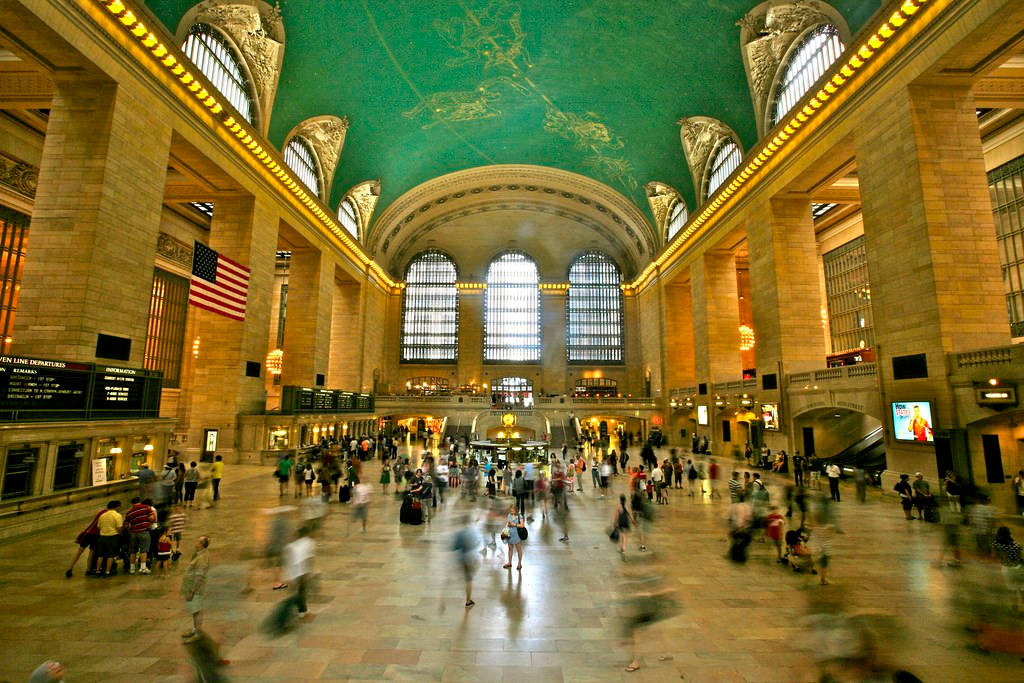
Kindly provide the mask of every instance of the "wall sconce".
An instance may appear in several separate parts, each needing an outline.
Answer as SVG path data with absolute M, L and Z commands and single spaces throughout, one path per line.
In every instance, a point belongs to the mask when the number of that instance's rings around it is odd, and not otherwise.
M 740 342 L 740 351 L 750 351 L 755 345 L 755 334 L 753 328 L 745 324 L 739 326 Z
M 269 374 L 277 376 L 281 375 L 283 366 L 283 351 L 280 349 L 274 349 L 268 353 L 265 362 L 265 366 Z
M 143 450 L 147 452 L 151 452 L 155 449 L 154 448 L 153 444 L 149 443 L 148 443 L 143 446 Z
M 121 447 L 118 446 L 114 446 L 110 448 L 109 453 L 111 455 L 120 455 L 123 451 Z
M 192 355 L 194 359 L 198 359 L 199 355 L 200 345 L 200 337 L 197 335 L 192 342 Z

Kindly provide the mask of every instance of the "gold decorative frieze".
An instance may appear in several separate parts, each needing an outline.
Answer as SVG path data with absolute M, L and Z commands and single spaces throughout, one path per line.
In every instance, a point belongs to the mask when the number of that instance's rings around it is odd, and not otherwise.
M 192 266 L 193 252 L 193 247 L 161 231 L 158 236 L 157 249 L 158 256 L 162 257 L 172 262 L 177 263 L 190 270 Z
M 31 165 L 0 153 L 0 185 L 28 198 L 34 198 L 36 193 L 38 178 L 38 167 Z

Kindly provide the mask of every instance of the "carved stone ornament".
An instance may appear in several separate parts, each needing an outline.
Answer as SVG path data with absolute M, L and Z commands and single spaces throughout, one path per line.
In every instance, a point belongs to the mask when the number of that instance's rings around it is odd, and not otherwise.
M 773 94 L 773 87 L 783 59 L 792 45 L 805 30 L 813 26 L 829 23 L 836 25 L 844 37 L 848 36 L 848 30 L 840 14 L 825 3 L 814 0 L 791 0 L 779 2 L 766 2 L 757 6 L 736 23 L 741 29 L 741 43 L 750 91 L 753 100 L 760 134 L 766 133 L 766 112 Z
M 282 64 L 284 45 L 284 29 L 279 5 L 271 6 L 262 2 L 209 2 L 198 6 L 195 16 L 190 23 L 204 23 L 214 26 L 228 35 L 238 48 L 251 73 L 256 94 L 261 104 L 262 111 L 269 112 L 275 95 Z
M 370 224 L 376 204 L 380 196 L 381 186 L 379 180 L 367 180 L 351 188 L 345 197 L 355 205 L 360 226 L 360 234 L 364 235 L 368 234 Z
M 719 120 L 710 117 L 697 116 L 680 119 L 682 147 L 693 178 L 695 188 L 701 188 L 707 165 L 711 161 L 710 156 L 720 141 L 725 138 L 730 138 L 738 142 L 738 138 L 730 128 Z
M 0 184 L 26 197 L 34 198 L 36 193 L 38 178 L 38 168 L 5 155 L 0 154 Z
M 157 249 L 158 256 L 183 266 L 187 269 L 191 269 L 193 257 L 193 247 L 161 231 L 158 236 Z
M 653 215 L 655 219 L 655 225 L 660 235 L 665 232 L 670 210 L 677 202 L 682 201 L 681 195 L 674 189 L 667 185 L 653 181 L 645 184 L 646 195 Z
M 320 116 L 308 119 L 300 123 L 289 133 L 288 138 L 297 135 L 305 139 L 313 148 L 321 167 L 325 188 L 324 196 L 329 196 L 331 184 L 337 168 L 349 125 L 347 118 L 341 118 L 334 116 Z

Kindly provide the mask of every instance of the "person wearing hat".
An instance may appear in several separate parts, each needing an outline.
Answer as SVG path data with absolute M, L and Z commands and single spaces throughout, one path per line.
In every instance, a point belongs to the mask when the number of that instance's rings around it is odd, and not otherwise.
M 913 490 L 909 482 L 909 475 L 901 473 L 899 482 L 894 486 L 894 490 L 898 493 L 903 511 L 907 520 L 912 520 L 913 518 L 911 511 L 913 504 Z

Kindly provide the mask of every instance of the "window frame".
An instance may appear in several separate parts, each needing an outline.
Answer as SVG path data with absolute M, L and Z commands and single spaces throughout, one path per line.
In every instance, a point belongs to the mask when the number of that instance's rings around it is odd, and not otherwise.
M 573 259 L 567 272 L 569 288 L 566 294 L 565 334 L 567 363 L 571 365 L 623 365 L 625 361 L 625 341 L 624 304 L 621 287 L 622 279 L 621 269 L 612 257 L 600 250 L 587 250 Z M 591 275 L 601 276 L 599 269 L 604 265 L 610 266 L 616 282 L 574 282 L 574 278 L 579 280 L 579 273 L 574 277 L 574 272 L 587 258 L 603 265 L 593 269 Z M 617 338 L 617 344 L 593 344 L 572 343 L 581 336 L 585 338 Z M 602 314 L 611 310 L 612 298 L 616 299 L 613 309 L 618 311 L 617 319 L 601 320 Z M 593 300 L 593 306 L 574 306 L 578 297 L 583 297 L 582 305 Z M 603 328 L 589 334 L 583 334 L 587 328 Z
M 542 317 L 540 290 L 540 273 L 536 261 L 525 252 L 518 250 L 507 250 L 497 255 L 490 261 L 485 276 L 484 307 L 483 364 L 541 364 L 543 357 L 543 344 Z M 499 325 L 507 327 L 516 325 L 514 320 L 499 321 L 491 319 L 496 315 L 506 316 L 510 313 L 515 314 L 516 310 L 510 310 L 507 304 L 495 313 L 493 300 L 502 290 L 521 289 L 525 291 L 531 288 L 534 294 L 532 298 L 535 309 L 536 334 L 532 339 L 536 342 L 515 346 L 500 345 L 490 343 L 491 338 L 507 338 L 514 335 L 508 332 L 493 330 L 492 327 Z M 534 280 L 532 284 L 491 282 L 491 273 L 495 265 L 509 257 L 520 257 L 533 266 Z M 524 358 L 492 357 L 492 353 L 501 349 L 510 350 L 525 350 L 530 357 Z M 523 297 L 520 302 L 525 303 L 527 299 Z M 525 318 L 518 323 L 527 322 Z
M 360 240 L 360 224 L 358 210 L 355 204 L 350 198 L 345 196 L 339 204 L 337 214 L 338 220 L 346 230 L 356 239 Z M 352 225 L 350 226 L 345 218 L 351 219 Z M 350 208 L 350 211 L 345 211 L 346 206 Z
M 416 254 L 406 267 L 402 301 L 402 314 L 399 345 L 399 363 L 404 364 L 429 364 L 444 365 L 457 364 L 459 357 L 459 311 L 460 299 L 457 285 L 458 279 L 458 267 L 455 261 L 449 254 L 437 249 L 427 249 Z M 415 330 L 407 329 L 407 325 L 413 325 L 415 321 L 410 318 L 410 297 L 416 295 L 419 287 L 447 290 L 450 286 L 451 292 L 430 294 L 425 292 L 420 296 L 419 308 L 413 308 L 411 313 L 451 315 L 452 330 L 440 329 L 436 326 L 449 325 L 445 320 L 428 322 L 428 327 Z M 444 262 L 451 266 L 451 282 L 441 280 L 421 281 L 410 280 L 415 266 L 422 261 L 433 259 L 439 264 Z M 451 343 L 439 344 L 423 343 L 417 344 L 409 343 L 406 338 L 413 337 L 433 338 L 451 336 L 455 340 Z M 442 302 L 433 307 L 429 306 L 431 296 L 435 299 L 442 298 Z M 408 353 L 414 349 L 424 350 L 428 353 L 416 355 Z M 443 303 L 450 296 L 450 304 Z
M 671 206 L 665 225 L 665 242 L 668 243 L 679 233 L 689 220 L 689 211 L 685 202 L 680 198 Z M 673 223 L 680 215 L 684 216 L 677 223 L 673 231 Z M 681 212 L 676 210 L 681 208 Z
M 251 74 L 245 61 L 231 39 L 215 25 L 197 21 L 190 26 L 181 45 L 181 50 L 211 84 L 227 101 L 243 119 L 259 130 L 261 123 L 260 102 L 255 90 Z M 204 66 L 208 63 L 203 60 L 197 61 L 188 46 L 189 42 L 193 37 L 204 46 L 207 54 L 215 60 L 220 69 L 219 73 L 212 73 Z M 207 37 L 223 50 L 223 56 L 218 54 L 203 36 Z M 234 87 L 236 92 L 226 92 L 222 87 L 230 82 Z M 236 94 L 245 100 L 247 111 L 239 106 L 241 101 Z M 228 83 L 223 82 L 223 78 L 228 78 Z M 231 60 L 225 64 L 225 57 Z
M 311 143 L 303 135 L 293 135 L 287 141 L 282 151 L 282 156 L 286 165 L 309 190 L 318 198 L 322 197 L 324 185 L 323 175 L 318 156 Z M 297 168 L 289 158 L 293 158 L 302 165 Z M 309 158 L 303 158 L 304 153 Z M 310 177 L 303 177 L 307 173 Z M 314 181 L 311 186 L 309 180 Z
M 702 195 L 705 201 L 711 198 L 712 193 L 718 190 L 742 163 L 744 154 L 743 150 L 738 141 L 731 136 L 723 136 L 715 145 L 710 155 L 704 176 Z M 730 157 L 732 153 L 731 149 L 735 149 L 736 155 L 735 165 L 724 175 L 713 188 L 711 185 L 712 178 L 723 168 L 727 166 L 726 162 Z
M 770 130 L 780 123 L 813 89 L 815 84 L 832 68 L 848 47 L 843 39 L 840 27 L 832 22 L 824 22 L 808 27 L 791 45 L 777 71 L 776 79 L 771 92 L 766 113 L 766 127 Z M 826 64 L 818 60 L 834 42 L 838 42 L 838 50 L 832 60 Z M 804 54 L 810 44 L 823 33 L 832 33 L 812 52 Z M 801 75 L 809 69 L 814 80 L 801 79 Z M 788 100 L 789 106 L 780 112 L 779 103 Z M 798 60 L 803 62 L 794 68 Z M 813 75 L 817 65 L 818 74 Z

